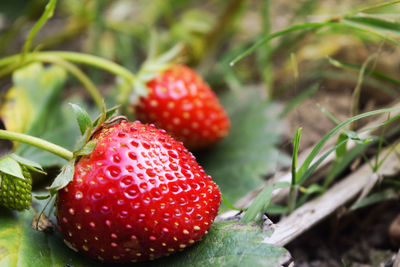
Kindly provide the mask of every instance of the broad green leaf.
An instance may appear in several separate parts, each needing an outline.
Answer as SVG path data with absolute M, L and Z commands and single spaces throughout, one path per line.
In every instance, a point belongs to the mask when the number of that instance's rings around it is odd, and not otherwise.
M 79 106 L 75 104 L 70 103 L 70 104 L 72 107 L 76 116 L 77 121 L 82 135 L 85 133 L 86 129 L 90 128 L 92 127 L 92 123 L 89 115 L 86 111 Z
M 203 239 L 192 247 L 187 248 L 183 252 L 151 262 L 147 262 L 139 265 L 148 267 L 159 266 L 178 267 L 183 266 L 201 267 L 248 266 L 262 266 L 266 267 L 271 266 L 281 266 L 289 257 L 289 253 L 283 248 L 274 245 L 262 243 L 263 239 L 272 233 L 262 231 L 258 225 L 248 224 L 239 224 L 236 222 L 228 221 L 222 222 L 214 223 L 209 232 Z
M 5 173 L 18 178 L 25 179 L 23 175 L 21 167 L 16 160 L 9 156 L 7 156 L 5 157 L 0 159 L 0 173 Z
M 58 112 L 52 116 L 48 115 L 48 119 L 53 121 L 51 126 L 49 125 L 48 131 L 41 135 L 39 137 L 73 151 L 76 143 L 80 136 L 80 132 L 73 114 L 70 110 L 69 105 L 63 104 Z M 48 152 L 29 145 L 20 144 L 16 152 L 21 156 L 29 159 L 34 161 L 38 163 L 44 167 L 61 166 L 67 162 L 65 160 Z M 56 120 L 62 121 L 62 123 L 55 124 Z
M 5 129 L 16 132 L 25 132 L 34 113 L 34 106 L 33 101 L 30 101 L 28 94 L 23 88 L 20 88 L 13 86 L 7 93 L 4 98 L 4 102 L 0 109 L 0 116 L 5 125 Z
M 32 229 L 32 219 L 34 215 L 32 211 L 14 212 L 6 209 L 0 208 L 0 266 L 15 267 L 43 267 L 47 266 L 58 267 L 64 267 L 68 265 L 76 267 L 99 266 L 95 262 L 81 256 L 70 249 L 63 243 L 63 239 L 59 233 L 47 234 Z
M 1 111 L 3 116 L 8 112 L 17 108 L 25 112 L 18 115 L 6 117 L 8 121 L 18 120 L 19 117 L 26 119 L 23 124 L 17 127 L 16 131 L 25 133 L 39 137 L 69 149 L 72 149 L 79 135 L 75 120 L 70 108 L 61 102 L 61 95 L 62 87 L 66 79 L 66 74 L 64 70 L 55 66 L 45 67 L 41 64 L 35 63 L 20 69 L 13 74 L 13 83 L 18 93 L 6 103 L 14 103 L 15 107 L 11 106 Z M 23 144 L 19 144 L 17 148 L 16 153 L 21 156 L 39 163 L 42 167 L 47 167 L 64 164 L 65 160 L 58 157 L 50 153 L 28 145 Z
M 251 190 L 259 186 L 263 181 L 262 177 L 266 175 L 273 170 L 276 165 L 278 156 L 278 152 L 275 146 L 278 141 L 280 128 L 278 119 L 280 112 L 278 106 L 263 100 L 260 92 L 253 88 L 249 88 L 236 94 L 230 93 L 221 99 L 226 104 L 231 121 L 231 129 L 229 135 L 217 145 L 204 153 L 198 155 L 199 162 L 205 168 L 206 172 L 212 176 L 214 181 L 218 184 L 229 202 L 234 202 Z
M 153 261 L 134 265 L 147 267 L 158 266 L 199 266 L 203 267 L 212 266 L 279 266 L 289 259 L 289 253 L 283 248 L 262 242 L 265 237 L 272 233 L 268 231 L 262 231 L 258 225 L 248 224 L 239 224 L 235 222 L 230 221 L 214 223 L 209 232 L 201 241 L 179 253 Z M 0 208 L 0 266 L 15 267 L 41 267 L 45 266 L 62 267 L 69 265 L 76 267 L 96 267 L 117 266 L 112 264 L 102 264 L 73 251 L 65 245 L 59 232 L 49 234 L 32 230 L 33 211 L 15 212 Z M 132 264 L 120 265 L 123 266 L 132 266 Z
M 42 120 L 49 116 L 57 108 L 62 87 L 66 79 L 66 72 L 59 67 L 53 66 L 46 68 L 40 63 L 33 63 L 19 70 L 15 71 L 12 78 L 14 86 L 26 94 L 33 111 L 30 115 L 28 124 L 26 128 L 26 133 L 41 133 L 46 132 L 42 125 L 47 125 Z

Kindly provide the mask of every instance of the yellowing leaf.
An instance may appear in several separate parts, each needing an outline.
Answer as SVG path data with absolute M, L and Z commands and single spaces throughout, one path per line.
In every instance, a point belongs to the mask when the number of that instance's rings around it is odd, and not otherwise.
M 5 100 L 0 110 L 0 116 L 3 121 L 5 125 L 7 130 L 18 132 L 25 132 L 30 120 L 31 120 L 34 108 L 32 104 L 29 100 L 27 92 L 23 88 L 13 87 L 6 93 Z

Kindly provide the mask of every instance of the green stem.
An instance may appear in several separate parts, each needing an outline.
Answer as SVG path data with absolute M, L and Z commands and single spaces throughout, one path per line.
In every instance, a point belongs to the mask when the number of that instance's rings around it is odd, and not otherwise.
M 61 58 L 54 56 L 48 56 L 44 55 L 36 59 L 38 61 L 55 64 L 63 68 L 69 72 L 73 75 L 82 83 L 97 105 L 101 112 L 105 112 L 106 108 L 102 97 L 96 86 L 93 83 L 81 70 L 74 65 L 69 62 L 64 60 Z M 0 71 L 0 78 L 11 73 L 21 66 L 18 64 L 13 64 L 8 66 Z
M 48 4 L 46 5 L 45 10 L 39 19 L 35 24 L 29 33 L 23 47 L 20 60 L 23 62 L 25 58 L 31 47 L 33 40 L 37 33 L 49 19 L 53 16 L 55 7 L 57 3 L 57 0 L 49 0 Z
M 288 214 L 290 214 L 296 207 L 296 201 L 298 193 L 298 185 L 293 185 L 293 183 L 290 187 L 290 190 L 288 198 Z
M 301 138 L 302 128 L 299 128 L 296 132 L 295 136 L 293 140 L 293 146 L 292 165 L 291 170 L 292 176 L 289 195 L 288 196 L 288 214 L 289 214 L 294 210 L 296 206 L 296 202 L 298 191 L 297 167 L 297 162 L 299 150 L 300 142 Z
M 134 79 L 136 78 L 134 74 L 127 69 L 111 61 L 95 56 L 83 53 L 74 52 L 58 51 L 53 51 L 49 52 L 37 52 L 26 54 L 25 60 L 30 62 L 35 61 L 42 61 L 47 58 L 53 56 L 61 58 L 68 61 L 89 65 L 108 71 L 124 78 L 133 83 Z M 7 57 L 0 60 L 0 68 L 9 65 L 17 63 L 20 58 L 20 54 Z
M 46 62 L 55 64 L 60 66 L 68 71 L 73 75 L 84 85 L 88 92 L 91 96 L 100 110 L 100 111 L 105 113 L 106 111 L 105 103 L 104 102 L 102 96 L 97 88 L 91 80 L 77 67 L 69 62 L 57 57 L 49 57 L 47 58 L 43 57 L 43 61 Z
M 374 54 L 370 56 L 369 56 L 365 62 L 363 63 L 358 76 L 357 83 L 352 95 L 352 99 L 350 109 L 352 118 L 353 117 L 359 114 L 359 105 L 362 86 L 362 85 L 364 78 L 365 72 L 369 63 L 373 60 L 375 60 L 378 56 L 378 54 Z M 356 127 L 356 121 L 354 121 L 350 124 L 349 129 L 353 131 Z
M 34 146 L 52 153 L 63 158 L 67 160 L 71 160 L 73 157 L 73 153 L 70 151 L 62 147 L 49 142 L 39 138 L 24 134 L 20 133 L 12 132 L 5 130 L 0 130 L 0 139 L 4 139 L 14 141 L 25 143 Z

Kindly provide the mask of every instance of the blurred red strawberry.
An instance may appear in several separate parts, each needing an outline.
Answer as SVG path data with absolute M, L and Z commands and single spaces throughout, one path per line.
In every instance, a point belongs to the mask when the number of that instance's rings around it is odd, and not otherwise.
M 160 128 L 164 129 L 178 140 L 182 141 L 187 148 L 192 149 L 205 147 L 214 144 L 227 135 L 230 127 L 230 122 L 226 112 L 209 86 L 195 71 L 184 65 L 173 65 L 173 66 L 161 72 L 154 78 L 147 83 L 148 93 L 148 97 L 141 97 L 138 105 L 135 107 L 137 118 L 144 122 L 153 123 Z

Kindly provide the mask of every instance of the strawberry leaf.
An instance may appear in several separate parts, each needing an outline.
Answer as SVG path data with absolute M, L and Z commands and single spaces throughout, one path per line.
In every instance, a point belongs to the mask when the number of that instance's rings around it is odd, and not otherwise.
M 106 111 L 106 115 L 105 120 L 107 120 L 114 115 L 115 115 L 120 107 L 120 105 L 116 105 L 118 106 L 115 106 L 111 108 Z M 99 116 L 94 120 L 93 124 L 93 128 L 96 128 L 97 127 L 101 117 L 101 115 Z
M 79 106 L 75 104 L 70 103 L 70 104 L 72 107 L 76 116 L 77 121 L 80 129 L 81 134 L 83 135 L 87 129 L 92 127 L 92 123 L 89 115 L 86 111 Z
M 46 234 L 32 229 L 32 219 L 34 215 L 31 210 L 22 212 L 14 212 L 6 209 L 0 208 L 0 266 L 15 267 L 32 267 L 55 266 L 70 266 L 79 267 L 98 266 L 95 262 L 84 258 L 70 249 L 63 243 L 63 239 L 58 233 L 52 234 Z
M 93 140 L 91 141 L 90 141 L 86 144 L 85 144 L 83 148 L 82 148 L 74 154 L 76 154 L 78 156 L 88 155 L 92 153 L 96 147 L 97 143 L 98 142 Z
M 79 136 L 79 130 L 77 129 L 75 119 L 71 111 L 69 106 L 63 104 L 61 100 L 61 91 L 67 76 L 65 71 L 61 68 L 54 66 L 45 67 L 39 63 L 33 63 L 17 70 L 12 74 L 13 86 L 7 94 L 5 103 L 0 109 L 0 117 L 2 118 L 7 129 L 12 131 L 21 132 L 41 138 L 71 150 Z M 29 145 L 19 143 L 16 149 L 16 153 L 21 156 L 39 163 L 42 167 L 59 166 L 65 165 L 65 160 L 48 152 Z
M 283 248 L 270 244 L 262 243 L 263 239 L 271 234 L 271 232 L 262 230 L 259 225 L 251 224 L 240 224 L 235 221 L 215 222 L 210 229 L 208 234 L 204 237 L 202 241 L 197 243 L 193 246 L 186 249 L 182 252 L 174 255 L 151 262 L 142 263 L 140 266 L 169 266 L 173 267 L 180 266 L 250 266 L 280 266 L 287 261 L 290 257 L 289 253 Z
M 74 164 L 75 160 L 74 159 L 70 161 L 62 168 L 60 173 L 55 179 L 49 188 L 51 196 L 52 195 L 56 195 L 57 191 L 65 187 L 70 182 L 73 180 L 74 172 Z
M 0 159 L 0 172 L 11 175 L 12 176 L 17 177 L 21 179 L 25 179 L 23 175 L 21 167 L 16 160 L 10 157 L 11 156 L 7 156 Z
M 39 164 L 35 162 L 24 158 L 17 155 L 13 153 L 9 156 L 21 164 L 25 166 L 31 170 L 34 171 L 45 174 L 45 172 L 43 172 L 43 169 L 40 164 Z
M 250 224 L 242 224 L 232 221 L 214 223 L 209 232 L 201 241 L 179 253 L 153 261 L 134 265 L 137 266 L 164 266 L 168 267 L 183 266 L 205 266 L 279 266 L 289 259 L 290 254 L 283 248 L 262 242 L 265 237 L 270 235 L 270 231 L 263 231 L 258 225 Z M 57 232 L 49 234 L 33 230 L 31 226 L 34 214 L 31 210 L 17 213 L 0 208 L 0 255 L 0 266 L 17 267 L 67 266 L 82 267 L 103 267 L 116 266 L 112 264 L 102 264 L 73 251 L 64 244 L 62 236 Z M 133 266 L 129 264 L 120 266 Z
M 222 102 L 227 108 L 231 121 L 231 129 L 229 135 L 213 148 L 198 156 L 199 161 L 206 171 L 220 187 L 229 202 L 234 202 L 251 190 L 261 185 L 263 181 L 262 177 L 273 171 L 277 162 L 278 152 L 276 145 L 279 139 L 280 127 L 278 118 L 280 111 L 279 107 L 262 99 L 261 93 L 253 88 L 249 88 L 236 94 L 232 92 L 226 95 L 221 98 Z
M 20 165 L 25 167 L 30 171 L 43 174 L 43 175 L 47 175 L 47 174 L 40 165 L 35 162 L 28 160 L 17 155 L 13 153 L 14 154 L 10 154 L 10 157 L 17 161 Z

